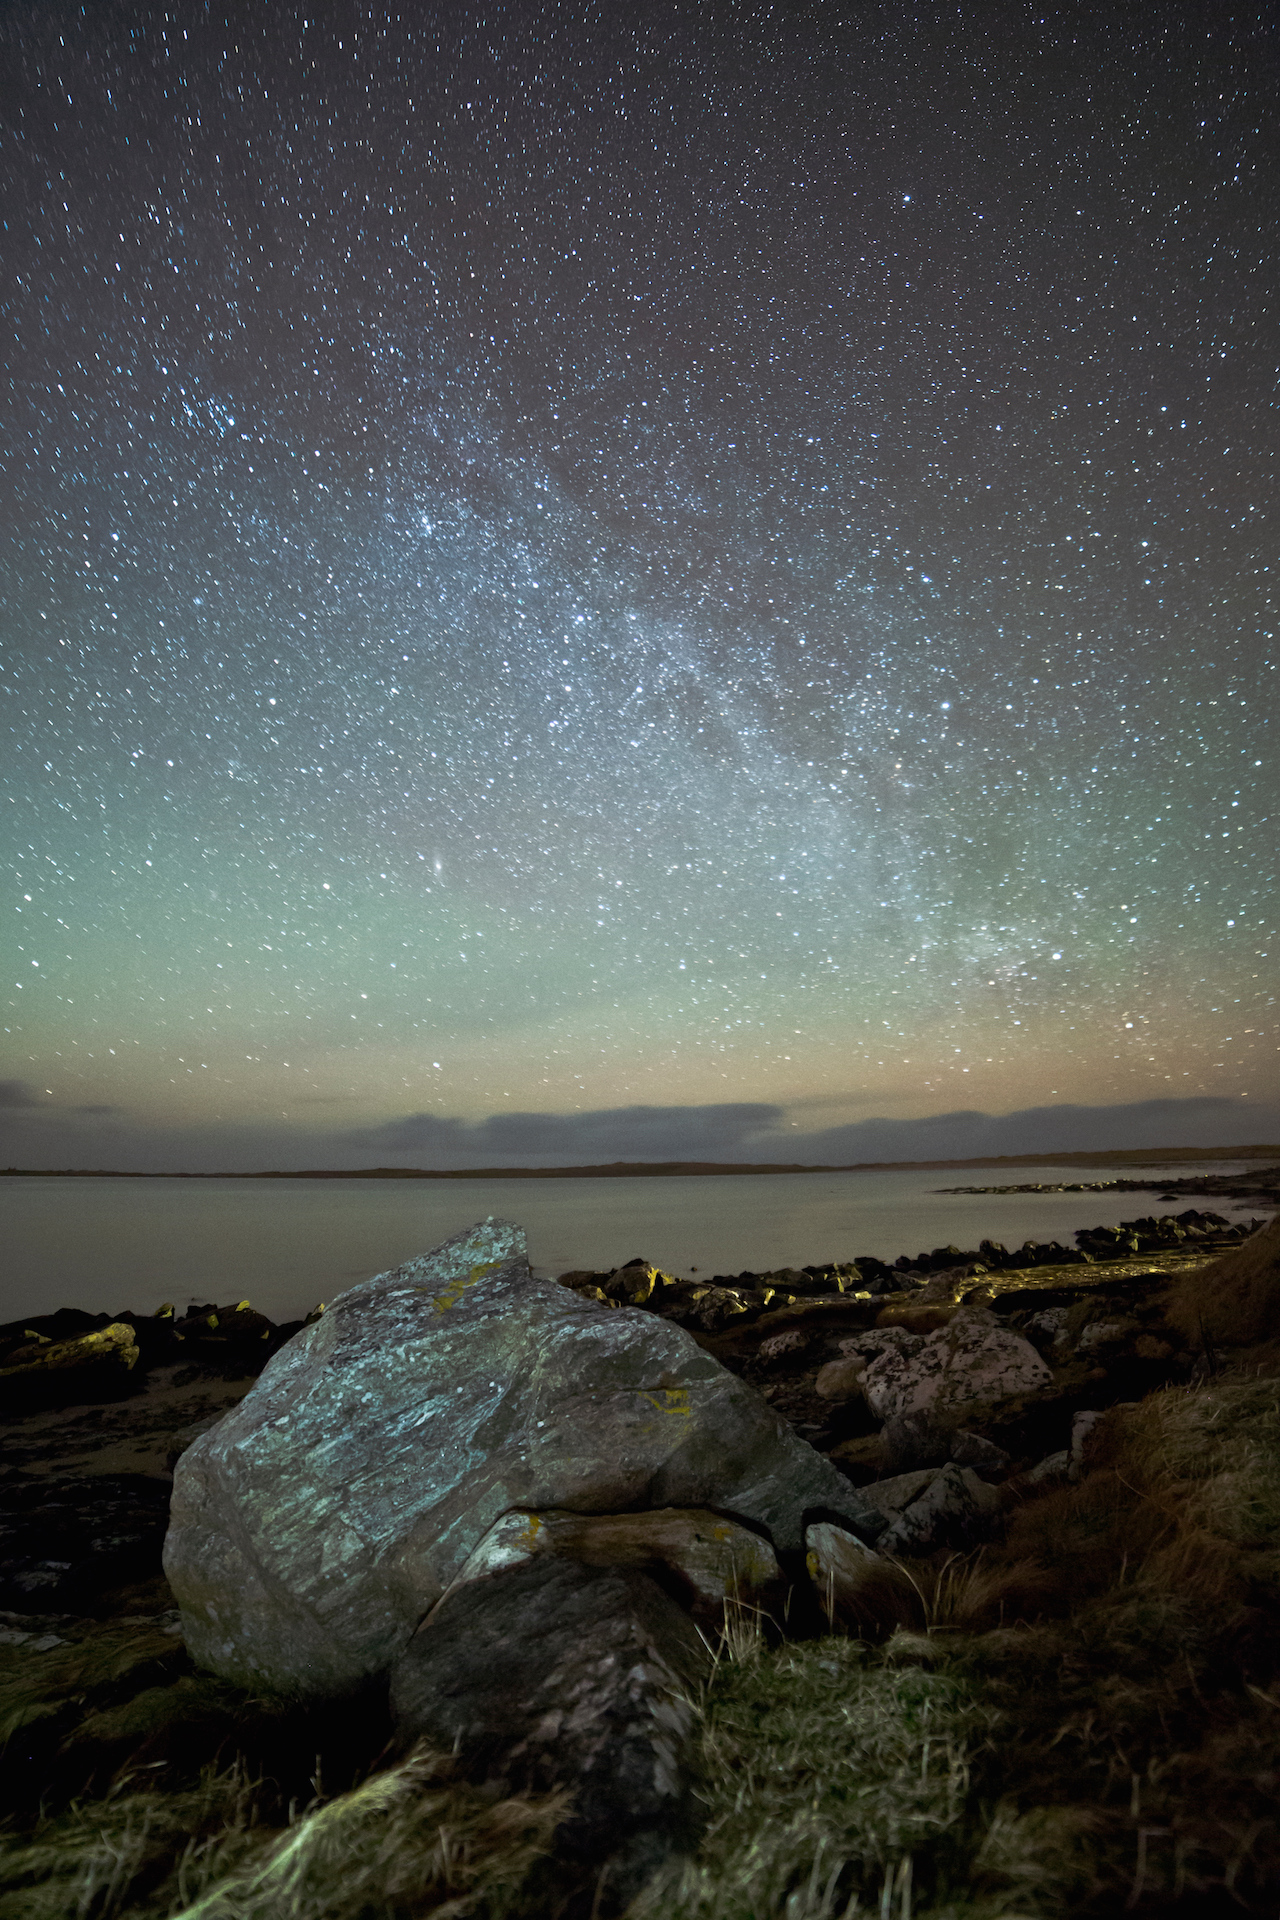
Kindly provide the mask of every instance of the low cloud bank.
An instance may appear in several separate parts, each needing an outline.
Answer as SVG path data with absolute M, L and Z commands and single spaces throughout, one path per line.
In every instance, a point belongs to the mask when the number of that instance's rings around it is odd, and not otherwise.
M 1254 1108 L 1224 1097 L 1204 1096 L 1188 1099 L 1158 1099 L 1121 1106 L 1046 1105 L 997 1116 L 967 1109 L 908 1121 L 878 1118 L 807 1132 L 791 1122 L 784 1107 L 742 1103 L 687 1108 L 635 1106 L 567 1115 L 504 1112 L 471 1125 L 423 1113 L 345 1135 L 350 1148 L 388 1156 L 388 1163 L 440 1166 L 592 1164 L 617 1160 L 701 1160 L 846 1164 L 1113 1149 L 1251 1143 L 1280 1137 L 1280 1108 Z
M 219 1123 L 173 1130 L 133 1120 L 125 1111 L 100 1108 L 61 1109 L 38 1102 L 21 1083 L 11 1083 L 0 1102 L 0 1167 L 209 1172 L 400 1167 L 432 1168 L 599 1165 L 615 1162 L 691 1161 L 841 1165 L 1116 1149 L 1280 1143 L 1280 1105 L 1209 1096 L 1153 1100 L 1114 1106 L 1052 1105 L 997 1116 L 966 1110 L 907 1120 L 876 1118 L 806 1132 L 801 1112 L 766 1103 L 729 1103 L 690 1107 L 630 1106 L 570 1114 L 503 1112 L 473 1123 L 423 1113 L 353 1130 Z
M 410 1163 L 434 1166 L 519 1165 L 571 1165 L 625 1160 L 794 1159 L 797 1136 L 789 1127 L 785 1156 L 766 1144 L 780 1138 L 787 1119 L 783 1108 L 758 1102 L 690 1107 L 635 1106 L 563 1115 L 532 1112 L 497 1113 L 473 1124 L 428 1114 L 410 1115 L 378 1127 L 353 1131 L 342 1137 L 353 1149 L 391 1156 L 393 1164 Z

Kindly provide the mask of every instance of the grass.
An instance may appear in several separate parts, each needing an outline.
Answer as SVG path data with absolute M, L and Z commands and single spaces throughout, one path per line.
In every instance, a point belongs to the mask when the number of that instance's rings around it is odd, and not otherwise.
M 892 1912 L 919 1895 L 921 1867 L 931 1897 L 963 1879 L 971 1856 L 974 1807 L 972 1760 L 994 1729 L 995 1719 L 965 1679 L 880 1657 L 860 1641 L 833 1637 L 723 1661 L 712 1684 L 704 1723 L 702 1755 L 710 1820 L 697 1862 L 643 1895 L 632 1912 L 642 1920 L 759 1920 L 774 1913 L 795 1920 L 848 1911 L 852 1899 L 877 1912 L 888 1896 Z
M 516 1915 L 527 1896 L 540 1914 L 553 1910 L 536 1872 L 565 1809 L 564 1797 L 492 1799 L 462 1777 L 451 1758 L 420 1749 L 388 1766 L 386 1705 L 374 1700 L 316 1710 L 256 1697 L 191 1669 L 180 1643 L 152 1627 L 80 1624 L 75 1638 L 45 1652 L 0 1649 L 0 1753 L 8 1817 L 0 1834 L 0 1920 L 342 1920 L 410 1920 L 410 1916 Z
M 182 1920 L 357 1920 L 414 1920 L 419 1914 L 450 1920 L 482 1911 L 494 1919 L 512 1912 L 564 1809 L 561 1799 L 487 1799 L 456 1777 L 449 1758 L 421 1750 L 330 1801 L 316 1799 L 281 1828 L 275 1794 L 262 1778 L 252 1779 L 239 1761 L 220 1773 L 211 1769 L 188 1793 L 136 1790 L 136 1775 L 124 1790 L 101 1801 L 72 1806 L 5 1851 L 0 1914 L 6 1920 L 115 1920 L 119 1916 L 182 1916 Z

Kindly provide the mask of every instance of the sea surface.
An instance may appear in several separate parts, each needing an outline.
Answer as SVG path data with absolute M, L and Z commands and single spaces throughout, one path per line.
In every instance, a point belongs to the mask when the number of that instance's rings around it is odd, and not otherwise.
M 950 1243 L 973 1249 L 984 1236 L 1016 1246 L 1026 1239 L 1071 1241 L 1075 1228 L 1202 1204 L 1234 1219 L 1252 1210 L 1234 1202 L 1185 1200 L 1161 1209 L 1158 1193 L 959 1196 L 938 1191 L 943 1185 L 1108 1177 L 1050 1164 L 1010 1172 L 993 1169 L 720 1176 L 438 1181 L 335 1180 L 299 1181 L 7 1177 L 0 1181 L 0 1322 L 65 1306 L 112 1312 L 246 1299 L 274 1320 L 287 1320 L 492 1214 L 524 1224 L 536 1272 L 612 1268 L 640 1256 L 675 1274 L 757 1272 L 873 1254 L 887 1260 Z M 1213 1164 L 1214 1174 L 1245 1170 L 1243 1163 Z

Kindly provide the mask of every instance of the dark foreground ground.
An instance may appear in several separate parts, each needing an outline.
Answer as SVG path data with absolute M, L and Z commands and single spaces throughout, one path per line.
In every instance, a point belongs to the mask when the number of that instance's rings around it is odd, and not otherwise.
M 925 1333 L 975 1295 L 1040 1348 L 1054 1376 L 1038 1393 L 966 1411 L 965 1427 L 1002 1451 L 1000 1524 L 983 1545 L 903 1563 L 916 1597 L 907 1613 L 796 1641 L 750 1619 L 733 1620 L 703 1712 L 706 1826 L 700 1855 L 679 1881 L 643 1895 L 638 1913 L 704 1920 L 808 1920 L 855 1912 L 994 1920 L 1071 1915 L 1275 1913 L 1280 1883 L 1280 1228 L 1228 1224 L 1210 1198 L 1280 1203 L 1278 1168 L 1238 1186 L 1202 1177 L 1161 1187 L 1178 1201 L 1068 1247 L 937 1249 L 897 1261 L 673 1282 L 642 1263 L 565 1283 L 679 1322 L 863 1487 L 929 1464 L 930 1436 L 890 1432 L 857 1395 L 819 1392 L 819 1375 L 859 1331 L 892 1325 Z M 187 1914 L 202 1920 L 558 1913 L 558 1895 L 537 1866 L 559 1809 L 532 1801 L 486 1803 L 439 1755 L 387 1770 L 385 1720 L 368 1704 L 353 1718 L 253 1698 L 193 1668 L 159 1564 L 174 1461 L 193 1437 L 243 1395 L 287 1333 L 242 1304 L 132 1322 L 133 1339 L 42 1370 L 39 1356 L 132 1320 L 59 1314 L 0 1331 L 0 1789 L 7 1815 L 0 1854 L 0 1920 L 85 1920 Z M 1099 1412 L 1084 1469 L 1041 1471 L 1067 1448 L 1079 1412 Z

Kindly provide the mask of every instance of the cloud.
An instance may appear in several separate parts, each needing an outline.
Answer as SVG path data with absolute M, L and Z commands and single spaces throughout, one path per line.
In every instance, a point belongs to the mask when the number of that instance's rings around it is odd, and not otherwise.
M 907 1121 L 880 1117 L 806 1133 L 790 1123 L 785 1108 L 758 1102 L 690 1107 L 631 1106 L 571 1114 L 523 1112 L 494 1114 L 473 1124 L 429 1114 L 417 1114 L 338 1136 L 334 1144 L 345 1151 L 438 1167 L 599 1164 L 614 1161 L 695 1160 L 802 1163 L 832 1165 L 1134 1148 L 1194 1146 L 1256 1141 L 1280 1135 L 1280 1113 L 1215 1095 L 1188 1099 L 1159 1099 L 1119 1106 L 1058 1105 L 1035 1107 L 1000 1116 L 967 1109 Z
M 783 1108 L 760 1103 L 729 1103 L 690 1108 L 635 1106 L 570 1114 L 519 1112 L 495 1114 L 473 1125 L 428 1114 L 417 1114 L 342 1136 L 345 1144 L 364 1151 L 446 1156 L 451 1165 L 520 1164 L 596 1164 L 617 1160 L 684 1160 L 770 1157 L 756 1150 L 761 1136 L 775 1133 L 784 1117 Z M 794 1136 L 787 1157 L 794 1158 Z
M 1000 1116 L 967 1109 L 906 1120 L 881 1117 L 806 1132 L 805 1110 L 760 1103 L 724 1103 L 690 1107 L 634 1105 L 576 1113 L 502 1112 L 474 1122 L 430 1113 L 411 1114 L 362 1128 L 221 1122 L 175 1127 L 120 1113 L 59 1110 L 38 1099 L 20 1082 L 0 1083 L 0 1165 L 196 1172 L 363 1169 L 378 1165 L 441 1170 L 483 1167 L 594 1165 L 620 1161 L 693 1161 L 827 1165 L 965 1159 L 1032 1154 L 1048 1160 L 1063 1152 L 1250 1144 L 1280 1140 L 1280 1106 L 1215 1096 L 1153 1100 L 1116 1106 L 1040 1105 Z
M 999 1116 L 966 1110 L 911 1120 L 874 1118 L 805 1135 L 792 1134 L 793 1143 L 804 1148 L 802 1158 L 833 1164 L 1069 1152 L 1255 1143 L 1278 1135 L 1280 1119 L 1275 1107 L 1255 1108 L 1219 1095 L 1182 1099 L 1157 1099 L 1117 1106 L 1058 1105 L 1034 1107 Z
M 37 1107 L 41 1103 L 27 1082 L 17 1079 L 0 1080 L 0 1108 L 12 1109 Z
M 85 1104 L 74 1109 L 78 1113 L 91 1116 L 99 1116 L 117 1114 L 124 1110 L 120 1106 L 108 1104 Z

